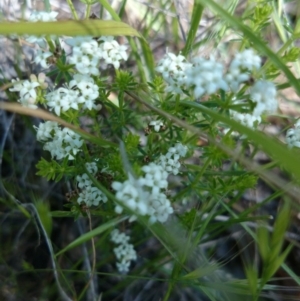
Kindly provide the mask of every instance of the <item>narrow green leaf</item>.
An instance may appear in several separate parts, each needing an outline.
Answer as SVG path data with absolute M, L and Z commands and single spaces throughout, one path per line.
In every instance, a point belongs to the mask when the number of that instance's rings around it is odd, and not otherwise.
M 191 23 L 187 38 L 186 44 L 183 50 L 182 49 L 182 54 L 185 56 L 187 56 L 190 51 L 191 51 L 198 29 L 201 19 L 204 7 L 196 1 L 194 1 L 194 4 L 192 14 Z
M 106 223 L 101 225 L 98 227 L 82 235 L 56 254 L 56 256 L 60 255 L 65 252 L 89 240 L 93 237 L 99 235 L 104 232 L 110 228 L 127 219 L 126 215 L 125 217 L 117 218 L 110 221 Z
M 51 237 L 52 229 L 52 217 L 50 213 L 48 204 L 44 202 L 40 201 L 37 201 L 35 205 L 40 218 L 42 224 L 46 231 L 48 236 Z
M 83 20 L 79 21 L 73 20 L 66 20 L 68 21 L 46 22 L 16 22 L 18 23 L 10 22 L 4 22 L 0 23 L 0 34 L 5 35 L 16 34 L 23 35 L 25 34 L 38 35 L 79 36 L 89 35 L 92 36 L 136 36 L 141 38 L 140 34 L 133 28 L 127 24 L 122 22 L 109 20 Z
M 267 228 L 264 226 L 262 225 L 257 228 L 257 235 L 258 247 L 262 258 L 264 262 L 266 262 L 268 258 L 270 250 L 269 241 L 269 232 Z
M 155 75 L 155 63 L 152 51 L 151 50 L 148 43 L 143 39 L 139 39 L 144 58 L 146 66 L 147 66 L 147 71 L 149 72 L 150 78 L 152 78 L 153 79 Z
M 54 211 L 50 212 L 51 216 L 54 217 L 73 217 L 73 216 L 72 212 L 68 211 Z
M 282 263 L 282 267 L 287 273 L 298 285 L 299 287 L 300 285 L 300 277 L 289 267 L 288 266 L 286 263 Z
M 26 218 L 30 219 L 31 218 L 31 214 L 29 213 L 27 209 L 20 205 L 17 205 L 18 209 L 24 214 Z
M 258 272 L 256 268 L 252 266 L 245 266 L 245 272 L 248 280 L 249 286 L 250 289 L 253 296 L 255 296 L 257 292 L 258 284 Z
M 290 244 L 284 251 L 284 252 L 275 259 L 270 262 L 266 268 L 265 272 L 263 274 L 263 278 L 264 282 L 270 281 L 269 280 L 275 273 L 278 269 L 284 262 L 286 258 L 292 249 L 294 245 Z
M 283 243 L 285 239 L 285 234 L 287 230 L 290 223 L 291 213 L 290 206 L 289 202 L 285 202 L 283 206 L 279 210 L 279 212 L 274 225 L 274 230 L 272 234 L 270 245 L 271 249 L 271 254 L 269 255 L 271 259 L 271 260 L 277 258 L 281 251 Z
M 220 268 L 220 265 L 215 263 L 214 264 L 206 265 L 202 266 L 187 274 L 182 277 L 181 279 L 186 280 L 192 280 L 196 279 L 209 275 L 213 273 Z

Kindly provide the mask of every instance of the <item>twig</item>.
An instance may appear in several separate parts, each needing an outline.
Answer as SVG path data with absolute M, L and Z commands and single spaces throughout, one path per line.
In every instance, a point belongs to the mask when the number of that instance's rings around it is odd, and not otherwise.
M 93 278 L 95 273 L 96 265 L 96 254 L 94 238 L 93 236 L 91 239 L 93 257 L 92 260 L 92 269 L 90 275 L 90 277 L 88 281 L 83 290 L 83 292 L 88 289 L 89 286 L 91 286 Z M 88 217 L 89 223 L 89 230 L 92 231 L 92 221 L 89 209 L 87 209 L 86 212 Z M 93 289 L 93 300 L 96 301 L 95 297 L 96 297 L 95 289 L 93 285 L 92 291 Z

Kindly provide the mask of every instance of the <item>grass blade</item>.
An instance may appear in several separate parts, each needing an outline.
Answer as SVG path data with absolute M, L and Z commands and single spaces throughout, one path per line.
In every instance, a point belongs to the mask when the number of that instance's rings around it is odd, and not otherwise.
M 19 22 L 15 23 L 9 22 L 0 22 L 0 34 L 5 35 L 15 34 L 22 35 L 26 34 L 37 35 L 49 35 L 82 36 L 86 35 L 97 36 L 134 36 L 141 37 L 139 33 L 133 28 L 127 24 L 122 22 L 109 20 L 84 20 L 80 21 L 72 20 L 66 20 L 68 21 L 48 22 Z
M 119 223 L 127 219 L 127 216 L 124 217 L 118 218 L 117 218 L 110 221 L 104 224 L 103 224 L 96 228 L 82 235 L 56 254 L 56 256 L 60 255 L 65 252 L 71 249 L 80 245 L 89 240 L 93 237 L 99 235 L 109 229 L 113 227 Z

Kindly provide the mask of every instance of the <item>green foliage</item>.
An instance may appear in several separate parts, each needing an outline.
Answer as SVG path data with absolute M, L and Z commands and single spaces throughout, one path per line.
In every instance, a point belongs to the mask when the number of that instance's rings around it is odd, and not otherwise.
M 51 236 L 53 226 L 52 217 L 49 208 L 49 204 L 46 203 L 42 201 L 37 201 L 35 205 L 40 219 L 42 223 L 42 224 L 46 231 L 49 237 Z
M 124 141 L 126 149 L 127 154 L 133 156 L 137 154 L 138 150 L 138 146 L 140 143 L 140 137 L 139 135 L 135 135 L 131 133 L 127 133 L 129 134 L 124 138 Z
M 116 76 L 113 85 L 113 89 L 123 92 L 127 90 L 130 91 L 130 90 L 134 90 L 137 88 L 137 84 L 134 79 L 133 74 L 127 71 L 121 71 L 117 70 L 116 72 Z
M 284 263 L 294 244 L 285 242 L 293 208 L 292 201 L 298 200 L 300 172 L 299 150 L 290 149 L 276 137 L 263 133 L 256 120 L 251 128 L 231 116 L 232 110 L 244 116 L 253 112 L 257 105 L 251 97 L 251 91 L 258 80 L 271 80 L 284 73 L 288 80 L 281 88 L 290 86 L 300 95 L 300 84 L 289 66 L 299 61 L 300 51 L 294 44 L 297 35 L 290 26 L 280 24 L 281 18 L 273 1 L 246 1 L 245 11 L 237 18 L 238 0 L 226 1 L 200 0 L 194 1 L 188 31 L 184 33 L 178 9 L 172 1 L 161 1 L 161 11 L 154 13 L 151 6 L 145 8 L 143 35 L 120 20 L 128 4 L 123 0 L 118 14 L 106 0 L 79 0 L 86 5 L 85 20 L 35 24 L 29 23 L 0 24 L 0 33 L 45 34 L 48 45 L 44 50 L 51 50 L 53 66 L 47 74 L 54 81 L 54 88 L 66 87 L 79 71 L 75 64 L 71 64 L 58 39 L 51 41 L 51 34 L 75 36 L 88 35 L 95 37 L 102 35 L 136 36 L 140 40 L 128 39 L 129 64 L 121 63 L 121 70 L 114 71 L 111 67 L 92 74 L 88 80 L 97 86 L 91 90 L 88 84 L 79 92 L 78 85 L 71 88 L 86 97 L 79 105 L 61 112 L 60 119 L 50 114 L 45 116 L 42 111 L 18 106 L 18 112 L 57 122 L 63 128 L 69 127 L 74 133 L 59 133 L 57 146 L 61 141 L 64 148 L 70 140 L 78 149 L 70 161 L 67 157 L 58 160 L 41 158 L 36 166 L 38 175 L 50 181 L 60 182 L 69 197 L 59 205 L 41 201 L 36 202 L 35 206 L 40 226 L 50 238 L 56 221 L 71 217 L 76 221 L 80 233 L 77 238 L 57 246 L 52 261 L 63 267 L 61 274 L 56 280 L 60 288 L 59 278 L 65 279 L 75 300 L 83 299 L 92 285 L 93 274 L 99 273 L 111 289 L 104 292 L 111 298 L 117 297 L 111 291 L 121 292 L 135 286 L 137 279 L 144 277 L 167 282 L 167 287 L 158 298 L 167 301 L 175 291 L 186 287 L 202 296 L 206 295 L 210 300 L 237 300 L 251 296 L 252 300 L 257 301 L 264 292 L 273 288 L 269 283 L 281 267 L 300 284 L 296 274 Z M 179 67 L 182 57 L 172 58 L 181 53 L 185 62 L 197 63 L 193 60 L 206 46 L 209 53 L 225 56 L 232 46 L 240 50 L 254 48 L 259 56 L 267 59 L 263 67 L 252 72 L 245 67 L 241 70 L 252 75 L 238 85 L 238 89 L 222 87 L 214 91 L 214 77 L 199 88 L 196 81 L 190 86 L 183 79 L 187 69 Z M 110 231 L 118 228 L 131 235 L 132 247 L 139 252 L 139 261 L 128 270 L 132 277 L 110 277 L 115 268 L 114 261 L 120 259 L 126 251 L 124 244 L 120 253 L 112 247 Z M 175 44 L 166 52 L 173 60 L 161 73 L 155 68 L 154 55 L 151 49 L 153 39 L 171 27 Z M 247 189 L 256 189 L 258 178 L 270 185 L 274 192 L 260 203 L 246 205 L 241 201 Z M 228 265 L 238 256 L 244 259 L 244 272 L 247 279 L 222 278 Z M 229 238 L 236 240 L 238 250 L 232 257 L 220 260 L 216 253 Z M 266 43 L 266 33 L 275 27 L 284 45 L 275 53 Z M 273 225 L 269 224 L 269 217 L 264 206 L 285 194 Z M 199 34 L 203 18 L 207 18 L 204 9 L 209 9 L 218 19 L 218 26 Z M 91 5 L 101 3 L 101 15 L 105 9 L 115 21 L 90 20 Z M 77 292 L 83 281 L 81 277 L 78 285 L 72 274 L 89 265 L 90 256 L 93 262 L 88 272 L 88 282 Z M 263 166 L 253 161 L 258 151 L 264 152 L 272 161 Z M 36 88 L 38 104 L 47 107 L 46 89 Z M 248 253 L 255 243 L 262 263 L 261 269 Z M 30 218 L 29 207 L 11 197 L 17 208 Z M 85 107 L 91 92 L 96 94 L 92 109 Z M 168 22 L 164 12 L 169 8 L 177 17 Z M 21 263 L 24 270 L 31 272 L 35 268 L 25 260 Z M 72 2 L 68 1 L 75 20 L 79 17 Z M 279 120 L 286 130 L 286 116 L 278 115 Z M 284 177 L 273 172 L 272 168 L 280 169 Z M 230 235 L 243 228 L 242 236 Z M 53 134 L 53 130 L 43 133 L 47 139 Z M 9 99 L 19 101 L 10 90 Z M 184 45 L 180 41 L 180 36 L 186 34 Z M 229 62 L 234 59 L 231 54 L 224 61 Z M 207 91 L 197 95 L 195 91 L 203 89 Z M 63 253 L 66 257 L 65 264 L 60 260 Z M 264 125 L 270 122 L 263 114 Z M 182 145 L 182 154 L 175 148 Z M 228 68 L 224 62 L 224 76 Z M 238 38 L 231 39 L 232 31 Z M 103 41 L 96 45 L 103 46 L 107 42 Z M 172 215 L 167 222 L 162 218 Z M 88 226 L 81 229 L 84 220 Z M 176 80 L 177 72 L 183 77 Z M 114 53 L 114 49 L 108 49 L 107 53 Z M 159 280 L 152 276 L 159 273 Z M 55 273 L 60 270 L 53 265 Z M 111 62 L 119 59 L 112 56 Z M 10 181 L 3 181 L 5 187 Z M 209 50 L 210 43 L 215 49 Z M 128 243 L 123 236 L 123 244 Z M 47 243 L 51 254 L 51 244 Z M 251 228 L 257 228 L 256 234 Z
M 39 170 L 36 174 L 46 178 L 48 180 L 53 180 L 57 182 L 61 180 L 64 176 L 70 177 L 71 176 L 77 171 L 77 168 L 73 166 L 68 166 L 68 162 L 69 161 L 65 160 L 60 164 L 56 161 L 55 160 L 47 161 L 46 159 L 42 158 L 41 159 L 37 164 L 36 167 Z
M 300 57 L 300 49 L 297 47 L 292 47 L 292 48 L 285 52 L 282 58 L 286 63 L 290 62 L 294 62 L 298 60 Z
M 253 25 L 251 26 L 253 30 L 256 34 L 261 32 L 262 29 L 269 25 L 270 21 L 270 16 L 273 11 L 270 1 L 263 1 L 257 5 L 255 5 L 254 11 L 252 17 L 251 15 L 251 20 Z
M 183 225 L 188 229 L 190 229 L 195 221 L 196 216 L 197 214 L 197 210 L 194 208 L 193 207 L 190 211 L 186 212 L 180 216 L 180 220 Z

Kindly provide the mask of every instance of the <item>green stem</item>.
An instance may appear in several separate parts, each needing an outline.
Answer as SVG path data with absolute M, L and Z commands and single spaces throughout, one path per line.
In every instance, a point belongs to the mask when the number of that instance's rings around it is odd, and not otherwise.
M 88 20 L 91 14 L 91 5 L 89 4 L 87 4 L 86 9 L 85 15 L 85 19 L 87 19 Z
M 108 2 L 109 1 L 103 0 L 98 0 L 98 1 L 102 6 L 102 7 L 106 9 L 115 21 L 121 21 L 120 17 L 119 16 L 113 9 Z
M 56 49 L 56 48 L 53 42 L 49 36 L 46 36 L 45 38 L 47 42 L 51 52 L 54 53 Z
M 44 0 L 45 11 L 50 12 L 51 12 L 51 6 L 49 0 Z
M 163 299 L 163 301 L 167 301 L 169 298 L 173 289 L 179 274 L 181 270 L 181 266 L 176 262 L 175 261 L 171 277 L 168 282 L 168 289 Z
M 75 20 L 79 20 L 79 18 L 76 11 L 74 6 L 71 0 L 67 0 L 67 2 L 69 6 L 73 16 Z
M 186 44 L 182 51 L 182 55 L 186 57 L 188 55 L 192 48 L 192 45 L 194 42 L 198 29 L 201 19 L 204 7 L 196 0 L 194 2 L 191 20 L 191 24 L 189 32 L 187 38 Z

